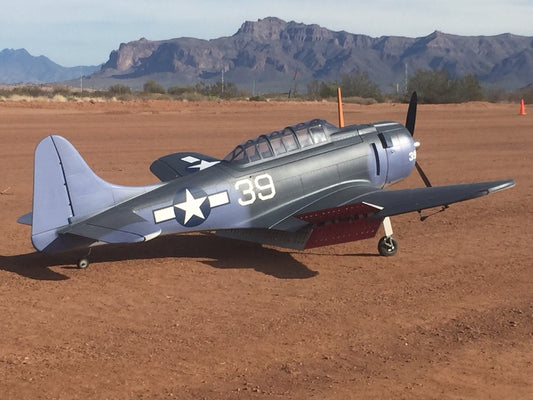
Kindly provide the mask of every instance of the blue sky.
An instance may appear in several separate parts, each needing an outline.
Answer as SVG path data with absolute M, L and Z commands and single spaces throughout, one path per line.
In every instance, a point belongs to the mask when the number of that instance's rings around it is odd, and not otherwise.
M 63 66 L 94 65 L 107 61 L 110 52 L 118 48 L 121 42 L 128 42 L 144 37 L 151 40 L 161 40 L 186 36 L 207 39 L 233 35 L 244 21 L 274 16 L 286 20 L 319 25 L 335 31 L 343 30 L 377 37 L 387 35 L 415 37 L 425 36 L 436 30 L 459 35 L 494 35 L 507 32 L 519 35 L 533 36 L 533 0 L 449 0 L 445 1 L 409 0 L 398 1 L 390 0 L 309 0 L 305 1 L 297 0 L 193 0 L 189 1 L 155 0 L 56 0 L 48 2 L 40 0 L 17 0 L 3 6 L 0 15 L 0 50 L 6 48 L 26 48 L 33 56 L 44 55 Z

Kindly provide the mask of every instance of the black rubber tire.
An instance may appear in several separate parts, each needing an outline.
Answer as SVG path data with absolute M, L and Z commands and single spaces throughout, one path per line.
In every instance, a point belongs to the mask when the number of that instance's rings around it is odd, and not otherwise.
M 398 250 L 398 241 L 393 237 L 388 237 L 384 236 L 379 240 L 378 245 L 378 250 L 380 255 L 383 256 L 392 256 L 396 254 Z
M 89 266 L 89 262 L 87 258 L 80 258 L 77 263 L 77 267 L 80 269 L 85 269 Z

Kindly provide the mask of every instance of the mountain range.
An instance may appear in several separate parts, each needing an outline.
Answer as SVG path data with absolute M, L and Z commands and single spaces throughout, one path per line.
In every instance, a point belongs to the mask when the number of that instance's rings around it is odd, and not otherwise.
M 5 49 L 0 52 L 0 84 L 7 84 L 30 83 L 44 83 L 59 82 L 77 78 L 79 79 L 82 74 L 91 74 L 96 71 L 99 70 L 100 66 L 90 66 L 64 67 L 55 63 L 45 56 L 40 56 L 36 57 L 31 55 L 24 49 Z
M 169 40 L 154 41 L 143 39 L 120 44 L 117 50 L 112 51 L 107 62 L 84 79 L 84 87 L 105 88 L 117 83 L 139 89 L 151 78 L 166 87 L 192 85 L 200 82 L 213 83 L 223 79 L 251 92 L 286 91 L 295 86 L 304 91 L 307 84 L 313 80 L 324 81 L 337 81 L 342 74 L 365 73 L 386 92 L 404 87 L 406 76 L 415 74 L 417 70 L 430 70 L 447 69 L 452 76 L 474 75 L 483 86 L 513 90 L 533 83 L 533 37 L 518 36 L 509 33 L 493 36 L 459 36 L 436 31 L 424 37 L 414 38 L 394 36 L 371 37 L 366 35 L 332 31 L 315 24 L 310 25 L 269 17 L 255 21 L 246 21 L 234 35 L 210 40 L 183 37 Z M 50 70 L 46 79 L 40 68 L 27 66 L 23 69 L 28 77 L 31 71 L 40 80 L 58 80 Z M 4 62 L 4 50 L 0 55 L 0 82 L 6 81 Z M 43 71 L 48 64 L 39 58 Z M 11 67 L 11 76 L 15 75 L 16 68 Z

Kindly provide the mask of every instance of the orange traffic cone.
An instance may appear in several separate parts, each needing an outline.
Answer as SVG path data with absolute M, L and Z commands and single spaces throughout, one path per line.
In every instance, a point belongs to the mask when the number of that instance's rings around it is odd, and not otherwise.
M 524 99 L 521 99 L 521 103 L 519 116 L 520 115 L 526 115 L 525 108 L 525 106 Z

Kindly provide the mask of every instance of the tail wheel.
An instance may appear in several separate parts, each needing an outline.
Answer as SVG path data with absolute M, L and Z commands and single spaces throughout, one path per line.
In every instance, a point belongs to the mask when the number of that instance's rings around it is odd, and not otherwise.
M 390 236 L 391 237 L 384 236 L 379 240 L 378 245 L 378 250 L 380 255 L 385 256 L 392 256 L 396 254 L 398 250 L 398 242 L 394 237 Z
M 85 269 L 89 266 L 89 262 L 87 258 L 80 258 L 77 263 L 77 267 L 80 269 Z

